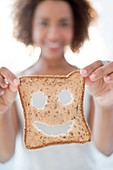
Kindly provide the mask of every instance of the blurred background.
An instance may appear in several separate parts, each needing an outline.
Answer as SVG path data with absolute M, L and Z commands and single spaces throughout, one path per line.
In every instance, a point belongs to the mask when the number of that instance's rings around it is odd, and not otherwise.
M 100 59 L 105 60 L 113 60 L 113 48 L 112 50 L 113 42 L 113 11 L 112 13 L 113 7 L 113 1 L 109 0 L 91 0 L 94 6 L 98 13 L 99 17 L 97 23 L 90 27 L 89 31 L 90 35 L 90 41 L 86 41 L 84 45 L 79 54 L 72 54 L 72 52 L 71 51 L 67 51 L 66 55 L 66 59 L 67 59 L 69 63 L 79 66 L 81 68 L 91 63 L 96 60 Z M 3 66 L 7 67 L 12 70 L 15 74 L 25 69 L 31 65 L 37 60 L 40 53 L 40 49 L 35 50 L 31 55 L 30 50 L 29 50 L 22 44 L 18 42 L 13 38 L 12 33 L 12 24 L 10 16 L 11 10 L 11 5 L 13 0 L 5 0 L 1 2 L 0 9 L 0 67 Z

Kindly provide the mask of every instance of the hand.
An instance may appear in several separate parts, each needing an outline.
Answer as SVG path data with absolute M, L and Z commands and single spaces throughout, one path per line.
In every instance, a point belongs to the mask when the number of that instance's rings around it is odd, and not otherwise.
M 85 76 L 85 80 L 87 86 L 88 85 L 89 92 L 101 106 L 108 107 L 113 107 L 113 62 L 108 61 L 106 62 L 101 61 L 97 61 L 87 66 L 81 70 L 81 73 L 84 78 Z
M 16 97 L 17 89 L 18 91 L 19 80 L 11 71 L 4 67 L 0 68 L 0 114 L 3 114 L 9 107 L 14 101 Z

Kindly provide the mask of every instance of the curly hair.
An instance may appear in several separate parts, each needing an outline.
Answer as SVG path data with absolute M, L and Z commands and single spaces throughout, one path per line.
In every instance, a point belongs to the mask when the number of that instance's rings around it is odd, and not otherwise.
M 74 52 L 79 51 L 80 48 L 83 44 L 86 39 L 89 39 L 89 35 L 88 31 L 89 25 L 95 21 L 97 15 L 95 9 L 93 8 L 88 0 L 60 0 L 67 2 L 70 6 L 72 10 L 73 15 L 74 29 L 74 34 L 72 42 L 70 46 L 71 50 Z M 13 30 L 13 35 L 18 41 L 23 42 L 26 46 L 31 45 L 33 45 L 32 36 L 32 21 L 34 13 L 34 12 L 36 8 L 40 2 L 45 1 L 43 0 L 15 0 L 15 2 L 13 5 L 12 12 Z

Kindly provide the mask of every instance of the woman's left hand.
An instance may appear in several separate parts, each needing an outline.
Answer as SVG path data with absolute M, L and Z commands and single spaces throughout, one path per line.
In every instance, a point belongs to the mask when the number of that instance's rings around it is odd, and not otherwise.
M 81 73 L 84 78 L 85 76 L 85 81 L 86 85 L 88 85 L 89 92 L 101 106 L 108 107 L 113 107 L 113 62 L 111 61 L 97 61 L 87 66 L 81 70 Z

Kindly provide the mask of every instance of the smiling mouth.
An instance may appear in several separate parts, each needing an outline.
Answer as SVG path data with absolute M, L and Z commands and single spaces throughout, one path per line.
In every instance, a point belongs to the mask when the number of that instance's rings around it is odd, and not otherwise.
M 37 129 L 46 135 L 53 136 L 57 136 L 62 135 L 67 133 L 72 126 L 73 124 L 73 122 L 71 121 L 68 122 L 61 125 L 54 126 L 53 124 L 52 126 L 39 122 L 34 122 L 33 125 L 37 128 L 39 128 Z
M 60 48 L 61 46 L 61 44 L 56 43 L 54 44 L 47 44 L 47 47 L 50 48 Z

